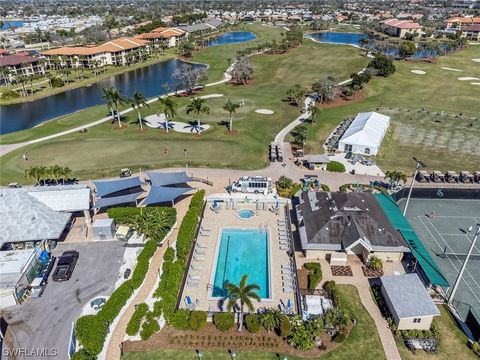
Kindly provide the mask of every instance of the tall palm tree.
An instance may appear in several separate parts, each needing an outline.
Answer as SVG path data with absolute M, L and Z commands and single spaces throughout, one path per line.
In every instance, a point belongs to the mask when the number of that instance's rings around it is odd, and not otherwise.
M 137 110 L 138 121 L 140 126 L 140 129 L 143 130 L 142 119 L 141 112 L 140 108 L 144 106 L 148 108 L 150 108 L 150 107 L 144 94 L 140 92 L 136 92 L 133 94 L 132 103 L 133 101 L 132 107 Z
M 233 115 L 240 106 L 239 104 L 234 103 L 229 100 L 231 99 L 227 99 L 227 101 L 223 107 L 223 109 L 230 113 L 230 118 L 229 131 L 232 131 L 233 129 Z
M 121 122 L 120 113 L 119 115 L 118 109 L 119 105 L 124 104 L 126 101 L 125 97 L 115 88 L 113 87 L 109 87 L 111 88 L 104 88 L 102 98 L 105 98 L 107 100 L 107 104 L 112 114 L 113 120 L 115 120 L 115 111 L 119 127 L 122 127 Z
M 167 133 L 169 130 L 169 126 L 168 122 L 169 118 L 174 118 L 176 114 L 176 111 L 177 103 L 169 96 L 165 97 L 162 97 L 158 99 L 159 107 L 159 113 L 162 112 L 165 116 L 165 127 Z
M 227 291 L 227 296 L 228 300 L 227 307 L 228 311 L 231 311 L 233 307 L 237 305 L 237 302 L 240 302 L 240 306 L 239 327 L 238 331 L 242 331 L 243 320 L 244 306 L 246 305 L 250 312 L 254 310 L 252 299 L 256 300 L 260 303 L 260 296 L 255 292 L 261 288 L 256 284 L 252 284 L 246 285 L 248 275 L 244 274 L 240 282 L 239 286 L 229 283 L 225 283 L 224 287 Z
M 197 125 L 199 134 L 201 131 L 200 120 L 197 118 L 202 114 L 206 114 L 206 115 L 210 113 L 210 108 L 206 103 L 205 99 L 204 99 L 197 97 L 196 98 L 192 98 L 191 103 L 186 107 L 186 111 L 187 115 L 191 113 L 193 113 L 196 118 Z
M 394 170 L 392 171 L 386 171 L 385 176 L 386 178 L 390 180 L 390 183 L 391 187 L 398 185 L 398 184 L 401 180 L 405 184 L 407 180 L 407 176 L 402 172 L 398 170 Z

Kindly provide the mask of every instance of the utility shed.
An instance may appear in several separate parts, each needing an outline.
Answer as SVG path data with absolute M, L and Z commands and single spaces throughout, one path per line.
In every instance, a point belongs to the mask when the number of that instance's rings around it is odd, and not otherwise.
M 96 219 L 93 224 L 92 228 L 93 234 L 93 239 L 96 240 L 110 240 L 114 239 L 115 231 L 115 223 L 113 219 L 107 218 L 109 219 Z
M 435 304 L 417 274 L 413 273 L 401 275 L 385 276 L 381 277 L 382 286 L 381 291 L 388 307 L 399 330 L 426 330 L 430 329 L 433 318 L 440 315 L 440 311 Z

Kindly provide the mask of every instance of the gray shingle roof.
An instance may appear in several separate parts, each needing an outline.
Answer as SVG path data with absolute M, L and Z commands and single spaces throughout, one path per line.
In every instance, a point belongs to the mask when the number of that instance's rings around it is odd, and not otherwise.
M 393 309 L 399 318 L 430 316 L 440 315 L 440 313 L 417 274 L 413 273 L 412 274 L 385 276 L 381 277 L 382 285 L 392 304 Z
M 6 242 L 28 241 L 52 239 L 58 239 L 62 233 L 71 216 L 71 213 L 63 213 L 55 211 L 34 197 L 28 194 L 27 190 L 22 188 L 7 189 L 0 189 L 0 245 Z

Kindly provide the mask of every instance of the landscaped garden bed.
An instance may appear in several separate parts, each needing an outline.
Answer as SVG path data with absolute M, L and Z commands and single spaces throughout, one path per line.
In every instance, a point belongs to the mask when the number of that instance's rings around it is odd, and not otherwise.
M 362 266 L 362 271 L 365 277 L 379 277 L 383 276 L 383 271 L 382 269 L 378 270 L 374 269 L 371 268 L 366 266 Z
M 352 270 L 350 266 L 331 266 L 331 271 L 333 276 L 353 276 L 353 274 Z

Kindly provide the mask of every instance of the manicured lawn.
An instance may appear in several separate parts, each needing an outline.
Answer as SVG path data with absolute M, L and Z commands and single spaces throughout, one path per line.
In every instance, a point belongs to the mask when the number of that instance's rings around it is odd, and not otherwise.
M 478 358 L 467 346 L 467 337 L 460 331 L 450 313 L 444 306 L 440 306 L 441 316 L 436 318 L 437 323 L 438 323 L 441 336 L 440 341 L 440 346 L 437 354 L 432 355 L 418 349 L 415 355 L 407 349 L 403 341 L 397 339 L 397 344 L 402 360 L 430 360 L 428 359 L 443 360 L 459 359 L 466 360 L 473 360 Z
M 357 324 L 352 330 L 345 343 L 331 352 L 321 357 L 321 359 L 336 360 L 369 359 L 381 360 L 386 358 L 373 320 L 362 305 L 357 291 L 355 287 L 348 285 L 337 285 L 341 301 L 343 305 L 349 312 L 349 314 L 357 319 Z M 154 350 L 142 353 L 127 353 L 121 358 L 124 360 L 151 360 L 155 359 L 170 360 L 181 360 L 198 359 L 197 355 L 194 351 L 186 350 L 182 351 L 172 350 Z M 237 359 L 254 360 L 268 360 L 283 359 L 284 354 L 252 352 L 237 351 Z M 204 351 L 203 359 L 207 359 L 230 360 L 231 358 L 226 348 L 224 351 Z M 288 356 L 288 359 L 299 359 L 298 357 Z
M 170 166 L 184 166 L 187 159 L 189 166 L 229 167 L 247 169 L 261 168 L 267 164 L 267 143 L 272 141 L 278 131 L 299 115 L 299 110 L 283 101 L 288 88 L 297 81 L 309 85 L 313 78 L 326 74 L 333 74 L 341 79 L 364 66 L 366 61 L 357 49 L 330 45 L 319 46 L 307 40 L 304 45 L 283 55 L 256 55 L 253 60 L 256 68 L 255 79 L 248 86 L 237 86 L 222 84 L 208 88 L 199 95 L 215 93 L 225 94 L 220 98 L 213 98 L 206 100 L 211 109 L 210 115 L 200 117 L 212 127 L 201 136 L 171 132 L 166 135 L 164 130 L 147 128 L 141 133 L 136 124 L 136 114 L 129 113 L 125 119 L 129 127 L 118 130 L 108 122 L 91 128 L 84 134 L 72 134 L 46 142 L 29 146 L 10 153 L 1 158 L 2 174 L 1 183 L 6 184 L 14 180 L 25 183 L 23 176 L 25 168 L 34 165 L 62 164 L 71 168 L 75 176 L 85 179 L 116 175 L 119 168 L 129 167 L 134 170 Z M 107 116 L 106 106 L 98 106 L 49 123 L 37 128 L 3 136 L 8 139 L 24 140 L 37 137 L 39 133 L 46 134 L 54 128 L 60 131 L 69 128 L 72 123 L 78 125 Z M 243 99 L 245 104 L 234 116 L 235 135 L 226 134 L 227 128 L 219 122 L 228 120 L 228 113 L 221 109 L 227 98 L 238 103 Z M 185 107 L 191 98 L 176 98 L 178 104 L 176 121 L 194 121 L 193 117 L 185 115 Z M 273 109 L 274 115 L 256 115 L 255 110 L 261 108 Z M 145 115 L 158 113 L 158 105 L 154 102 L 149 109 L 142 110 Z M 204 53 L 216 51 L 220 47 L 205 49 Z M 21 159 L 24 152 L 29 157 L 28 162 Z M 183 154 L 185 147 L 189 152 L 186 160 Z M 164 156 L 164 147 L 168 148 L 168 155 Z M 272 28 L 256 25 L 262 30 Z M 217 65 L 225 69 L 226 63 Z

